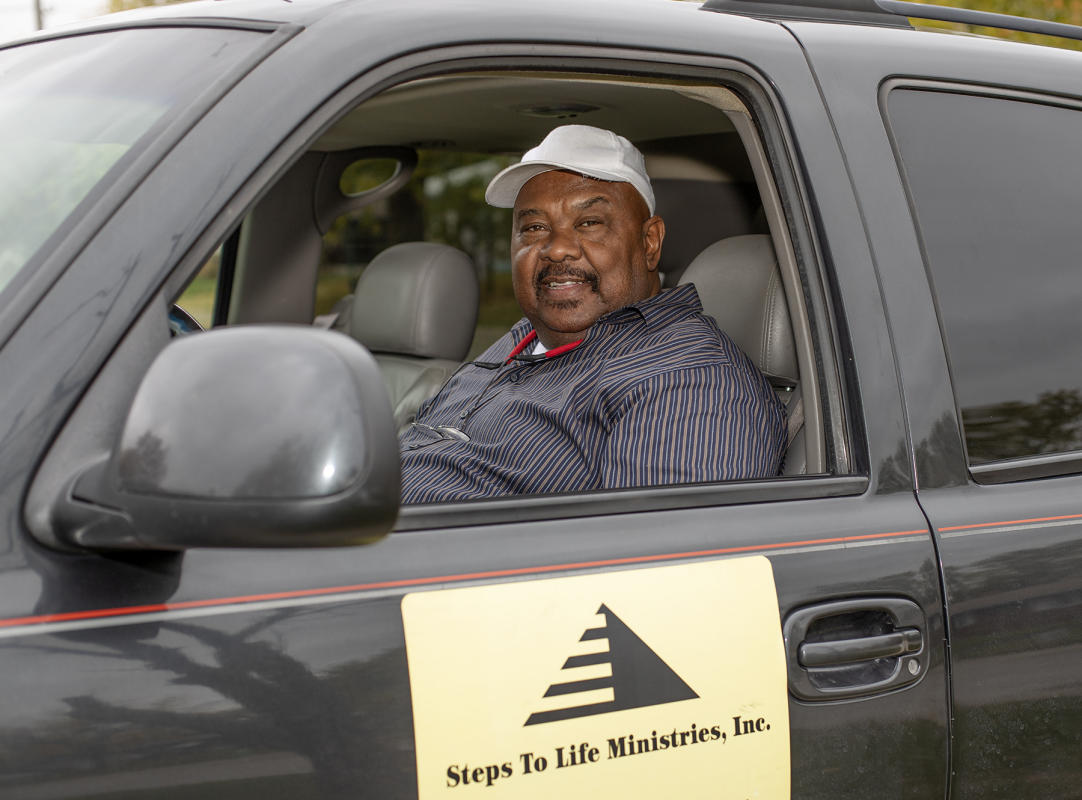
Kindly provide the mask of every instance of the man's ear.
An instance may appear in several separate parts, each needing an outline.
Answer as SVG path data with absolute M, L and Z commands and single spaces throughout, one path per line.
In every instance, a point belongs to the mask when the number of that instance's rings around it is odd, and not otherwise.
M 643 238 L 646 262 L 650 271 L 656 271 L 660 258 L 665 232 L 665 224 L 661 217 L 653 216 L 643 222 Z

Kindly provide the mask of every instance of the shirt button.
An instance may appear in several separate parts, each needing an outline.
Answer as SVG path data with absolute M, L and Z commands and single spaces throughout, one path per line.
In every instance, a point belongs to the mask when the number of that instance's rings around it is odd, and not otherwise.
M 512 372 L 508 377 L 508 380 L 513 383 L 518 383 L 520 379 L 520 373 L 516 372 Z
M 408 449 L 411 450 L 415 450 L 419 449 L 420 445 L 414 444 L 413 445 L 409 445 Z
M 465 420 L 469 416 L 469 412 L 468 411 L 464 411 L 457 416 L 461 420 Z

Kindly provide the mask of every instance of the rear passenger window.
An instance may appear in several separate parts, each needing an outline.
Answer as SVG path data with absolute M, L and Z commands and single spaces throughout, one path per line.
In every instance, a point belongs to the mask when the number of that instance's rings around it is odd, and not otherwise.
M 1079 201 L 1082 196 L 1082 115 L 1079 108 L 1046 104 L 1019 98 L 983 96 L 944 91 L 897 89 L 888 96 L 888 116 L 922 240 L 948 350 L 957 404 L 961 411 L 970 464 L 1082 449 L 1082 372 L 1076 356 L 1082 333 L 1082 277 Z

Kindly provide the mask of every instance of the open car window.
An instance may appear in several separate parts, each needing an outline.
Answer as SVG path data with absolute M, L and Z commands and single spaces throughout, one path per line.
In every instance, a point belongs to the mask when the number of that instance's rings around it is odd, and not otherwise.
M 512 294 L 509 247 L 512 213 L 484 203 L 487 182 L 559 124 L 578 123 L 611 129 L 629 138 L 644 154 L 657 198 L 657 211 L 668 227 L 660 265 L 665 287 L 677 287 L 692 274 L 706 310 L 768 376 L 788 413 L 787 449 L 780 475 L 834 474 L 825 454 L 826 425 L 811 329 L 783 207 L 761 136 L 762 126 L 738 92 L 724 86 L 575 73 L 473 72 L 424 78 L 399 85 L 356 106 L 325 131 L 264 196 L 236 230 L 235 263 L 228 265 L 229 285 L 224 287 L 215 261 L 189 287 L 209 307 L 208 285 L 229 293 L 227 323 L 289 322 L 330 327 L 351 335 L 377 356 L 400 426 L 459 369 L 507 331 L 522 315 Z M 432 319 L 412 319 L 424 301 L 400 309 L 390 298 L 416 289 L 366 281 L 366 268 L 378 258 L 408 259 L 418 248 L 437 245 L 461 251 L 468 260 L 472 300 L 456 286 L 441 290 Z M 762 286 L 748 287 L 748 303 L 731 300 L 735 285 L 729 277 L 748 270 L 768 272 L 775 294 L 772 322 L 746 312 L 761 301 Z M 477 311 L 457 315 L 448 311 L 474 301 Z M 416 361 L 423 362 L 423 381 L 414 381 Z M 762 342 L 784 342 L 783 348 L 763 349 Z M 451 340 L 464 342 L 461 349 L 448 348 Z

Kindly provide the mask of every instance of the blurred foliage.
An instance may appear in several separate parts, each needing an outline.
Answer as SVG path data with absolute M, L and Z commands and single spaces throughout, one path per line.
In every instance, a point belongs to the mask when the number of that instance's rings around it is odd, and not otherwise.
M 177 300 L 176 304 L 193 316 L 206 329 L 211 327 L 220 261 L 222 248 L 220 246 L 212 255 Z
M 511 224 L 511 210 L 493 208 L 484 201 L 485 188 L 495 173 L 518 159 L 508 156 L 423 150 L 419 152 L 418 165 L 406 186 L 391 196 L 337 219 L 325 237 L 316 306 L 317 314 L 327 313 L 339 295 L 352 291 L 365 265 L 378 253 L 396 243 L 412 241 L 441 242 L 469 253 L 477 270 L 481 291 L 481 303 L 478 333 L 471 354 L 481 351 L 521 317 L 511 289 L 509 247 Z M 380 175 L 388 176 L 387 168 L 372 160 L 347 168 L 351 186 L 373 187 Z
M 406 187 L 390 197 L 339 218 L 324 238 L 324 263 L 329 264 L 362 265 L 388 246 L 403 241 L 426 241 L 444 243 L 461 249 L 472 255 L 483 280 L 494 271 L 506 269 L 509 257 L 510 214 L 508 210 L 492 208 L 484 202 L 484 192 L 488 182 L 498 171 L 515 160 L 511 157 L 426 150 L 419 152 L 418 164 Z M 345 170 L 352 183 L 358 181 L 370 187 L 375 178 L 386 172 L 377 161 L 366 161 Z
M 113 13 L 137 8 L 169 5 L 188 1 L 186 0 L 109 0 L 108 7 L 108 13 Z
M 1074 451 L 1082 448 L 1082 391 L 1074 388 L 1042 392 L 1034 402 L 1011 401 L 962 409 L 963 424 L 969 463 L 976 465 L 1011 459 Z M 966 462 L 952 415 L 944 414 L 935 423 L 928 437 L 915 444 L 915 455 L 919 473 L 932 485 L 959 485 L 967 480 L 967 474 L 954 472 L 954 466 Z M 892 490 L 904 490 L 911 486 L 908 451 L 901 442 L 895 452 L 881 463 L 878 470 L 882 487 Z
M 1013 401 L 962 410 L 968 450 L 972 463 L 979 464 L 1006 458 L 1025 457 L 1049 453 L 1068 452 L 1082 447 L 1082 393 L 1074 389 L 1043 392 L 1034 403 Z
M 394 177 L 398 166 L 398 160 L 391 158 L 357 160 L 345 169 L 340 177 L 339 186 L 343 194 L 350 196 L 356 196 L 372 190 L 380 186 Z
M 916 0 L 916 2 L 1026 17 L 1073 25 L 1082 25 L 1082 0 L 969 0 L 962 2 L 955 0 Z M 976 26 L 930 21 L 914 21 L 921 27 L 933 27 L 1024 42 L 1082 50 L 1082 42 L 1054 37 Z

